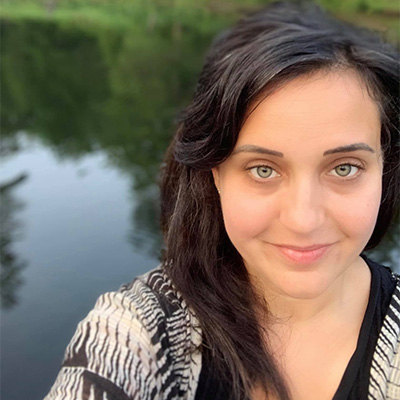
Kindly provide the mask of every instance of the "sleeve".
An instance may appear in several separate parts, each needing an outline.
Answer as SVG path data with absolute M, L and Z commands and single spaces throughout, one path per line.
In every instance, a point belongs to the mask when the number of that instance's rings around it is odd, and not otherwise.
M 45 400 L 121 400 L 136 399 L 144 400 L 159 399 L 162 387 L 162 382 L 157 353 L 160 349 L 157 342 L 152 341 L 147 324 L 143 324 L 143 311 L 132 296 L 128 296 L 120 292 L 103 294 L 98 300 L 95 307 L 79 325 L 73 337 L 66 350 L 62 367 L 56 380 Z
M 397 284 L 391 300 L 387 314 L 385 317 L 373 357 L 370 373 L 370 378 L 368 400 L 396 400 L 400 399 L 400 279 L 397 277 Z

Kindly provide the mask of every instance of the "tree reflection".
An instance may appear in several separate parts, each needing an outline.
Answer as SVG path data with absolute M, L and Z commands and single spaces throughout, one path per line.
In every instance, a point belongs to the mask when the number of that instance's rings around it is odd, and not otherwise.
M 93 30 L 48 22 L 18 21 L 4 21 L 2 28 L 3 53 L 1 74 L 2 98 L 2 133 L 9 138 L 22 130 L 32 137 L 39 138 L 61 158 L 78 158 L 96 150 L 104 151 L 112 164 L 131 176 L 137 207 L 132 213 L 133 224 L 146 234 L 150 243 L 146 247 L 152 255 L 160 252 L 160 237 L 158 223 L 158 198 L 154 183 L 157 178 L 161 161 L 173 131 L 173 122 L 176 115 L 191 96 L 205 49 L 220 26 L 209 27 L 209 31 L 198 31 L 195 27 L 176 39 L 165 26 L 149 31 L 146 26 L 123 30 L 105 28 Z M 132 233 L 129 238 L 134 245 L 143 248 L 143 240 L 136 234 Z M 185 62 L 181 61 L 182 53 L 186 56 Z
M 8 182 L 0 184 L 0 263 L 1 267 L 0 276 L 0 283 L 1 307 L 8 310 L 17 304 L 17 291 L 22 284 L 21 271 L 26 267 L 27 263 L 20 259 L 13 248 L 14 243 L 20 238 L 21 232 L 21 223 L 17 220 L 16 215 L 24 206 L 22 202 L 16 199 L 12 192 L 17 187 L 23 183 L 27 178 L 27 174 L 23 173 Z

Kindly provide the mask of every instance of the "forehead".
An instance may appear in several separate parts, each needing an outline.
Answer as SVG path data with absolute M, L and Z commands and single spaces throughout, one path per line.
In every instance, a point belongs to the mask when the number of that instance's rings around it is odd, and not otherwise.
M 317 146 L 338 146 L 358 142 L 367 142 L 377 148 L 380 146 L 380 117 L 379 108 L 375 100 L 370 97 L 366 85 L 354 70 L 343 70 L 341 71 L 321 71 L 308 76 L 301 76 L 292 80 L 271 94 L 251 106 L 238 138 L 237 146 L 254 142 L 263 142 L 270 147 L 283 146 L 287 147 L 291 142 L 295 147 L 302 143 L 308 143 Z

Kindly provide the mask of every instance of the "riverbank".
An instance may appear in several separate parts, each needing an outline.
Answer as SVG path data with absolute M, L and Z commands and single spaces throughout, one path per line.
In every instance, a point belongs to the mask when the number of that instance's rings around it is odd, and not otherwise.
M 109 0 L 2 0 L 0 7 L 0 12 L 3 17 L 11 18 L 65 20 L 81 23 L 98 24 L 113 26 L 130 26 L 138 23 L 142 24 L 155 25 L 178 20 L 182 21 L 190 20 L 194 22 L 212 16 L 220 18 L 236 18 L 247 11 L 268 4 L 269 0 L 221 0 L 214 2 L 207 0 Z M 315 0 L 316 3 L 320 4 L 333 13 L 341 15 L 358 14 L 365 15 L 367 19 L 371 15 L 382 20 L 398 20 L 400 13 L 400 6 L 398 0 Z

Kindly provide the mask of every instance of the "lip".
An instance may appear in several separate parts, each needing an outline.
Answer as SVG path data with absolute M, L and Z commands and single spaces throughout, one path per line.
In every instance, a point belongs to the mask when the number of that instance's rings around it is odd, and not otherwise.
M 334 243 L 329 243 L 327 244 L 316 244 L 308 246 L 303 247 L 284 244 L 273 244 L 273 246 L 277 248 L 280 254 L 290 261 L 295 263 L 302 264 L 309 264 L 318 261 L 329 249 Z

